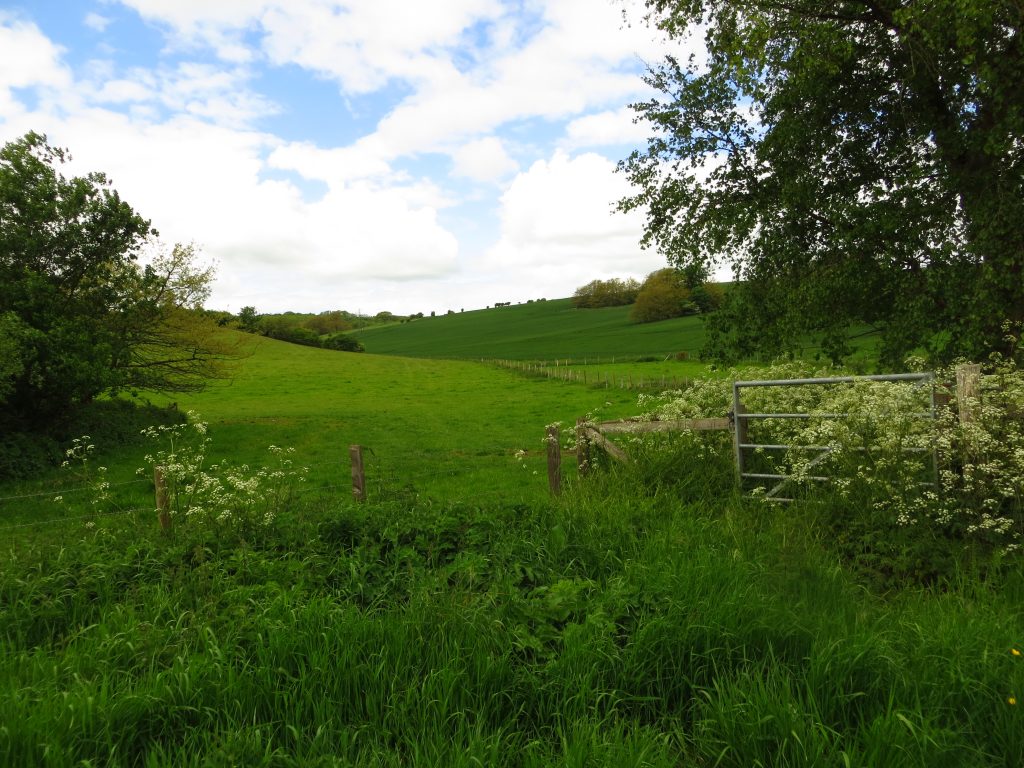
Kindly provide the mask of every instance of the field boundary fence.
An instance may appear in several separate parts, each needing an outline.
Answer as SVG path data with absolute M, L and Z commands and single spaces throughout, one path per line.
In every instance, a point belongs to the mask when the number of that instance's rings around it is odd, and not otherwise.
M 587 371 L 588 367 L 594 365 L 636 362 L 627 358 L 606 360 L 585 358 L 581 360 L 561 359 L 549 361 L 507 360 L 481 360 L 482 363 L 489 363 L 505 369 L 516 371 L 525 376 L 549 379 L 599 388 L 635 391 L 661 391 L 685 388 L 693 380 L 687 377 L 662 375 L 640 375 L 617 373 L 606 371 Z
M 547 446 L 549 489 L 554 496 L 561 492 L 563 454 L 576 456 L 580 476 L 588 474 L 593 464 L 593 449 L 601 449 L 612 459 L 627 464 L 632 460 L 623 448 L 608 438 L 611 434 L 644 434 L 673 431 L 731 431 L 737 482 L 742 491 L 745 480 L 769 481 L 773 483 L 764 493 L 763 498 L 780 502 L 791 502 L 792 498 L 779 495 L 795 478 L 781 473 L 746 471 L 748 454 L 752 451 L 812 451 L 820 454 L 808 464 L 807 469 L 820 465 L 834 449 L 827 446 L 750 442 L 749 425 L 753 420 L 831 418 L 849 418 L 853 413 L 824 413 L 748 412 L 743 404 L 742 390 L 755 388 L 835 385 L 860 382 L 910 382 L 920 386 L 930 386 L 928 411 L 914 414 L 914 418 L 934 420 L 940 407 L 950 404 L 950 395 L 938 392 L 934 372 L 918 373 L 795 379 L 733 381 L 732 411 L 722 417 L 679 420 L 626 420 L 591 422 L 580 418 L 575 426 L 575 449 L 563 449 L 559 425 L 548 426 L 545 436 Z M 955 385 L 957 413 L 962 424 L 974 419 L 973 411 L 980 389 L 981 365 L 971 364 L 957 368 Z M 935 449 L 907 447 L 906 451 L 928 451 L 932 455 L 931 480 L 923 484 L 937 489 L 939 468 Z M 805 475 L 801 478 L 817 482 L 832 482 L 835 478 L 822 475 Z

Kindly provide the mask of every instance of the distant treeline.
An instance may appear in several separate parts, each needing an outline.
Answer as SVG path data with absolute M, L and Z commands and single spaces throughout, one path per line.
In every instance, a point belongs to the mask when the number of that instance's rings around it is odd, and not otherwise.
M 354 352 L 364 352 L 363 344 L 345 332 L 373 326 L 407 321 L 423 317 L 422 313 L 410 316 L 398 316 L 388 312 L 381 312 L 373 316 L 363 316 L 343 310 L 332 310 L 319 313 L 304 313 L 290 312 L 261 314 L 252 305 L 241 308 L 237 315 L 227 312 L 211 312 L 222 326 L 235 327 L 243 331 L 306 346 Z
M 650 273 L 642 284 L 634 279 L 594 280 L 576 290 L 572 298 L 573 307 L 584 309 L 633 305 L 630 320 L 636 323 L 654 322 L 692 314 L 712 312 L 721 307 L 724 299 L 724 287 L 720 284 L 707 282 L 693 286 L 688 286 L 682 274 L 675 269 L 666 268 Z

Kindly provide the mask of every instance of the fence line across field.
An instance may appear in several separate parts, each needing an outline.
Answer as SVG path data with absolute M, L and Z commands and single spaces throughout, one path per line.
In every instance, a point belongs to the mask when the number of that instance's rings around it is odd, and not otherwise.
M 500 367 L 518 371 L 527 375 L 601 388 L 629 390 L 660 390 L 681 389 L 692 383 L 692 378 L 666 375 L 654 376 L 628 374 L 624 375 L 601 371 L 573 370 L 569 365 L 588 365 L 587 361 L 572 363 L 566 360 L 561 368 L 556 364 L 521 361 L 496 360 L 489 362 Z
M 826 458 L 833 449 L 829 446 L 757 443 L 748 440 L 747 425 L 753 419 L 788 418 L 814 418 L 822 414 L 746 413 L 740 394 L 741 390 L 755 387 L 831 385 L 867 381 L 932 383 L 930 413 L 913 414 L 920 418 L 934 418 L 937 406 L 933 373 L 764 381 L 738 381 L 733 383 L 733 412 L 726 417 L 676 420 L 623 420 L 596 422 L 580 419 L 575 426 L 576 448 L 563 448 L 560 426 L 547 426 L 544 439 L 546 457 L 530 454 L 531 460 L 546 461 L 549 491 L 556 496 L 562 491 L 563 455 L 575 455 L 580 477 L 592 471 L 593 449 L 602 449 L 615 460 L 628 463 L 631 457 L 608 436 L 687 430 L 694 431 L 732 431 L 738 480 L 774 480 L 778 483 L 764 495 L 771 501 L 787 501 L 777 493 L 794 476 L 768 472 L 746 472 L 744 464 L 744 450 L 800 450 L 821 452 L 809 465 L 814 466 Z M 346 470 L 344 457 L 306 466 L 312 468 L 334 467 L 339 482 L 326 485 L 311 485 L 296 491 L 297 497 L 350 488 L 354 502 L 366 503 L 369 495 L 388 484 L 410 484 L 415 481 L 442 481 L 472 475 L 482 470 L 491 471 L 502 468 L 493 459 L 514 457 L 516 452 L 504 449 L 482 456 L 451 456 L 452 460 L 426 471 L 403 472 L 398 466 L 413 457 L 436 462 L 439 456 L 449 455 L 443 451 L 403 453 L 396 457 L 379 456 L 369 447 L 353 444 L 348 447 L 347 483 L 343 479 Z M 156 466 L 151 480 L 143 478 L 111 484 L 115 487 L 153 482 L 154 506 L 86 514 L 0 527 L 0 532 L 105 516 L 156 510 L 162 530 L 171 530 L 170 494 L 163 467 Z M 961 422 L 972 420 L 979 390 L 980 367 L 973 366 L 957 372 L 957 398 Z M 3 497 L 0 502 L 81 492 L 94 487 L 86 485 Z M 470 491 L 461 499 L 445 496 L 448 500 L 472 501 L 492 497 L 511 498 L 509 491 Z M 830 480 L 821 474 L 805 478 L 818 482 Z M 850 414 L 825 414 L 826 417 L 842 418 Z M 474 459 L 481 458 L 491 463 L 474 465 Z M 910 450 L 927 451 L 931 449 L 915 448 Z

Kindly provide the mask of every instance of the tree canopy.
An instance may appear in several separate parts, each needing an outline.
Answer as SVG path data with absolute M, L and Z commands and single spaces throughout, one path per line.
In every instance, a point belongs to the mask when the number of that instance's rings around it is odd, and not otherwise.
M 722 0 L 648 0 L 649 20 L 673 37 L 704 33 L 708 57 L 669 58 L 649 71 L 648 80 L 659 95 L 633 107 L 657 131 L 645 150 L 635 152 L 620 165 L 637 190 L 619 208 L 646 211 L 645 244 L 656 246 L 696 284 L 721 264 L 732 263 L 739 284 L 730 292 L 727 310 L 714 316 L 711 337 L 720 356 L 779 353 L 808 335 L 820 336 L 835 359 L 846 353 L 849 327 L 863 323 L 882 332 L 884 363 L 897 365 L 907 352 L 922 347 L 936 359 L 983 355 L 1003 344 L 1002 322 L 1024 320 L 1024 45 L 1019 34 L 1024 6 L 1015 0 Z
M 5 429 L 45 430 L 100 394 L 135 388 L 182 392 L 202 387 L 209 378 L 223 374 L 223 364 L 235 351 L 213 323 L 196 312 L 208 295 L 213 270 L 195 267 L 195 252 L 189 245 L 160 250 L 150 223 L 123 201 L 101 172 L 67 179 L 58 170 L 69 158 L 65 150 L 48 146 L 45 136 L 31 133 L 0 148 L 0 421 Z M 144 267 L 138 261 L 145 248 L 152 257 Z
M 691 292 L 678 271 L 672 268 L 664 268 L 648 275 L 640 289 L 630 314 L 631 321 L 635 323 L 649 323 L 697 313 L 701 310 L 692 299 Z
M 594 280 L 576 289 L 572 298 L 572 303 L 575 308 L 597 308 L 628 305 L 634 302 L 640 289 L 640 283 L 631 278 L 623 279 L 614 278 L 607 280 Z

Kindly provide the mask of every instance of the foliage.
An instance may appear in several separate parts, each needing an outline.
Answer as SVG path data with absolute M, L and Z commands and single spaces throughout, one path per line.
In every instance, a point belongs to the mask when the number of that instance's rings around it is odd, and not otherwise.
M 681 275 L 671 267 L 652 272 L 645 280 L 638 294 L 630 315 L 630 321 L 637 323 L 647 323 L 660 321 L 697 313 L 700 309 L 691 297 L 691 291 L 686 285 Z
M 2 405 L 7 396 L 14 388 L 13 378 L 22 373 L 24 369 L 22 336 L 24 332 L 24 325 L 14 313 L 8 312 L 0 316 L 0 405 Z
M 259 328 L 259 321 L 261 317 L 254 306 L 249 305 L 241 308 L 237 316 L 238 327 L 245 332 L 254 333 L 258 332 Z
M 866 324 L 883 331 L 883 365 L 893 370 L 908 352 L 922 346 L 935 360 L 983 356 L 1003 346 L 999 320 L 1024 318 L 1024 140 L 1024 41 L 1019 4 L 1010 0 L 967 0 L 819 3 L 811 0 L 752 2 L 648 0 L 649 21 L 674 38 L 705 34 L 707 60 L 668 58 L 646 78 L 659 96 L 634 107 L 658 134 L 621 164 L 637 191 L 619 207 L 647 211 L 644 243 L 656 246 L 695 281 L 723 262 L 733 262 L 739 282 L 730 297 L 731 311 L 713 319 L 711 350 L 721 357 L 742 358 L 753 350 L 770 356 L 792 348 L 808 333 L 822 338 L 834 359 L 849 352 L 843 340 L 847 327 Z
M 288 317 L 263 315 L 260 326 L 263 334 L 271 338 L 286 342 L 305 346 L 320 347 L 321 341 L 318 333 Z
M 303 480 L 307 469 L 294 466 L 291 456 L 295 450 L 270 446 L 268 450 L 272 457 L 272 466 L 261 466 L 254 469 L 245 464 L 234 466 L 227 462 L 211 463 L 209 457 L 212 439 L 207 436 L 208 424 L 200 420 L 194 412 L 188 412 L 188 423 L 147 427 L 142 434 L 159 448 L 144 458 L 150 468 L 160 467 L 167 485 L 171 519 L 179 525 L 200 526 L 230 541 L 244 540 L 270 525 L 294 501 L 297 484 Z
M 930 578 L 947 569 L 939 561 L 957 549 L 957 542 L 968 542 L 982 551 L 1007 555 L 1019 549 L 1024 527 L 1024 436 L 1017 415 L 1024 411 L 1024 374 L 1011 359 L 996 358 L 986 371 L 980 402 L 973 404 L 974 419 L 962 421 L 951 393 L 951 406 L 939 408 L 935 419 L 920 417 L 932 409 L 932 387 L 910 383 L 867 381 L 839 384 L 743 389 L 743 402 L 748 411 L 763 413 L 807 413 L 808 419 L 760 419 L 749 423 L 751 443 L 794 446 L 786 451 L 763 449 L 744 453 L 748 471 L 788 476 L 785 496 L 827 500 L 838 540 L 846 542 L 846 551 L 873 568 Z M 810 370 L 796 363 L 764 368 L 733 370 L 727 380 L 699 379 L 689 389 L 654 398 L 641 395 L 642 404 L 657 418 L 675 419 L 720 416 L 731 409 L 731 380 L 740 379 L 766 380 L 835 376 L 835 370 Z M 950 368 L 936 373 L 939 389 L 949 393 L 955 373 Z M 705 442 L 705 451 L 732 452 L 732 445 Z M 823 476 L 832 480 L 824 487 L 813 478 Z M 831 414 L 850 414 L 838 419 Z
M 594 280 L 587 284 L 576 289 L 572 298 L 572 305 L 577 308 L 596 308 L 628 305 L 634 302 L 640 289 L 640 284 L 635 280 L 631 278 L 624 280 L 615 278 L 608 280 Z
M 612 484 L 581 487 L 561 504 L 395 504 L 295 506 L 251 539 L 234 546 L 182 536 L 163 537 L 151 525 L 85 527 L 61 544 L 41 542 L 11 550 L 0 572 L 0 677 L 11 694 L 0 698 L 0 764 L 33 765 L 490 766 L 612 765 L 616 766 L 901 765 L 1018 764 L 1024 748 L 1016 702 L 1024 685 L 1019 594 L 972 583 L 947 594 L 916 592 L 885 597 L 866 593 L 819 551 L 815 517 L 790 521 L 736 504 L 682 501 L 668 489 L 646 496 L 623 474 Z
M 212 271 L 195 267 L 192 247 L 175 246 L 169 253 L 158 249 L 149 264 L 141 268 L 136 260 L 156 232 L 110 188 L 110 182 L 100 173 L 67 179 L 57 171 L 69 158 L 66 151 L 48 146 L 45 137 L 31 133 L 0 148 L 0 317 L 5 318 L 0 333 L 6 403 L 0 418 L 5 428 L 32 431 L 49 430 L 99 395 L 136 387 L 175 392 L 196 390 L 209 378 L 224 375 L 223 361 L 231 354 L 209 330 L 217 325 L 195 313 L 207 294 Z
M 326 349 L 353 352 L 361 352 L 365 351 L 364 347 L 361 342 L 349 335 L 344 333 L 336 333 L 325 337 L 322 341 L 322 346 Z

